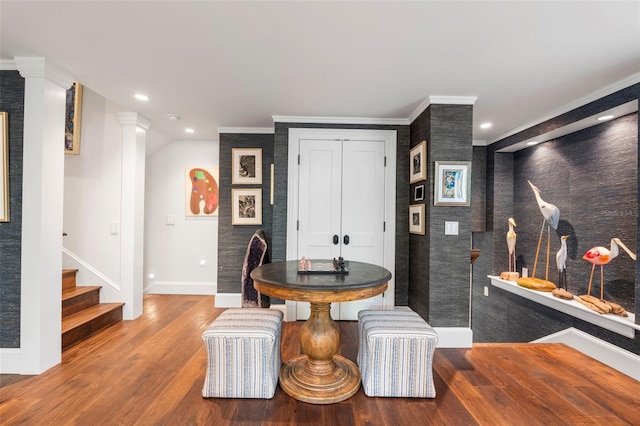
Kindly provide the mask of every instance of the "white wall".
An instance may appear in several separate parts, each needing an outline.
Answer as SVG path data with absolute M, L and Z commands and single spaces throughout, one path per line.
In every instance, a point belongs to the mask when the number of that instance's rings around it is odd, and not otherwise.
M 145 293 L 200 294 L 215 294 L 217 287 L 218 217 L 185 217 L 185 169 L 189 167 L 219 167 L 219 141 L 174 141 L 165 146 L 147 159 L 146 169 L 145 228 L 145 257 L 144 261 Z M 173 216 L 174 225 L 167 225 L 167 216 Z M 153 274 L 154 278 L 150 279 L 148 274 Z
M 120 236 L 119 232 L 121 208 L 122 182 L 121 176 L 122 164 L 122 128 L 117 119 L 117 113 L 122 110 L 85 86 L 83 97 L 80 155 L 65 155 L 64 212 L 63 229 L 68 235 L 63 238 L 65 253 L 62 264 L 66 268 L 80 268 L 77 278 L 80 285 L 103 285 L 101 300 L 105 302 L 120 300 L 118 284 L 120 277 Z M 89 273 L 94 270 L 99 276 Z

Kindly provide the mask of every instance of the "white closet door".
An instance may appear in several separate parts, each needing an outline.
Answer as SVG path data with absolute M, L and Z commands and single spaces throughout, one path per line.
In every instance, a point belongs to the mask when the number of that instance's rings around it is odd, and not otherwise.
M 332 259 L 341 256 L 348 260 L 365 262 L 384 266 L 385 171 L 384 163 L 385 141 L 372 141 L 301 139 L 300 144 L 298 212 L 299 223 L 298 238 L 298 258 Z M 331 314 L 334 319 L 357 320 L 357 311 L 371 307 L 382 307 L 382 294 L 374 298 L 358 301 L 332 304 Z M 307 319 L 310 313 L 309 304 L 298 302 L 296 306 L 297 319 Z

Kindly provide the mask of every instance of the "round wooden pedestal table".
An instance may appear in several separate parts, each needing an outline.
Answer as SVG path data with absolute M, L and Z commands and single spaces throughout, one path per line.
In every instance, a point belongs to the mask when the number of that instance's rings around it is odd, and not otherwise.
M 385 268 L 361 262 L 345 261 L 348 274 L 327 273 L 319 274 L 298 274 L 298 261 L 268 263 L 255 269 L 251 273 L 255 289 L 262 293 L 276 298 L 310 303 L 311 312 L 310 316 L 301 329 L 300 340 L 304 354 L 288 360 L 281 369 L 279 378 L 282 389 L 290 396 L 301 401 L 317 404 L 328 404 L 342 401 L 350 397 L 358 391 L 360 384 L 360 371 L 353 362 L 337 354 L 340 347 L 340 330 L 330 314 L 330 303 L 359 300 L 372 297 L 384 292 L 392 274 Z M 312 270 L 314 262 L 332 262 L 329 260 L 311 260 Z

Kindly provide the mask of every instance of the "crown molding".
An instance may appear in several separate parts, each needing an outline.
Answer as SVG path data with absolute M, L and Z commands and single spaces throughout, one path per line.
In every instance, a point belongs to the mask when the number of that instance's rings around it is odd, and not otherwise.
M 411 123 L 431 105 L 434 104 L 443 104 L 466 105 L 474 105 L 478 97 L 468 96 L 429 96 L 423 100 L 421 104 L 417 107 L 407 120 Z
M 377 118 L 355 117 L 331 117 L 309 116 L 282 116 L 274 115 L 272 117 L 274 122 L 293 123 L 333 124 L 356 124 L 379 125 L 409 125 L 410 123 L 408 119 L 404 118 Z
M 75 79 L 70 73 L 45 60 L 43 57 L 15 57 L 14 59 L 17 69 L 23 78 L 43 78 L 52 82 L 68 90 L 72 85 Z
M 589 94 L 558 109 L 539 119 L 515 128 L 503 134 L 498 136 L 487 143 L 489 145 L 525 130 L 549 120 L 570 111 L 607 96 L 620 90 L 624 89 L 640 82 L 640 73 L 636 73 L 624 79 Z
M 221 127 L 217 128 L 218 134 L 227 134 L 231 133 L 236 134 L 275 134 L 274 128 L 260 127 Z
M 119 124 L 123 126 L 129 126 L 127 125 L 139 127 L 147 131 L 150 127 L 150 121 L 137 113 L 133 112 L 118 112 L 117 115 Z
M 16 62 L 13 60 L 0 60 L 0 71 L 16 71 L 18 70 Z
M 474 105 L 477 100 L 477 96 L 429 96 L 430 104 L 440 104 L 463 105 Z

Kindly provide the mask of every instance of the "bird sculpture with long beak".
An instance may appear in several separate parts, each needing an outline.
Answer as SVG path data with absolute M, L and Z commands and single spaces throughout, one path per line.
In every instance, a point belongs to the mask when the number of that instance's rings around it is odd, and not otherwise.
M 506 235 L 506 241 L 508 249 L 509 258 L 508 259 L 508 272 L 516 272 L 516 257 L 515 252 L 516 242 L 517 236 L 514 230 L 516 223 L 513 218 L 509 218 L 508 221 L 509 229 Z
M 561 237 L 561 246 L 560 250 L 556 254 L 556 263 L 559 275 L 558 280 L 558 286 L 567 290 L 566 269 L 566 262 L 568 255 L 567 249 L 567 245 L 566 241 L 571 236 L 566 235 Z
M 519 279 L 517 283 L 521 286 L 536 290 L 549 292 L 556 288 L 555 284 L 549 281 L 548 282 L 550 250 L 550 228 L 557 229 L 559 223 L 560 211 L 556 206 L 543 200 L 541 197 L 539 189 L 529 181 L 528 182 L 534 193 L 539 209 L 543 216 L 543 220 L 538 242 L 534 264 L 531 277 L 524 277 Z M 546 267 L 545 280 L 535 278 L 541 244 L 545 226 L 547 224 L 547 240 L 546 263 Z
M 591 294 L 592 281 L 596 264 L 600 266 L 600 274 L 601 278 L 600 287 L 601 294 L 600 295 L 600 300 L 604 300 L 604 282 L 603 267 L 619 255 L 619 247 L 622 247 L 634 261 L 638 258 L 635 253 L 634 253 L 623 244 L 619 238 L 612 238 L 610 245 L 611 249 L 607 249 L 606 247 L 598 246 L 592 248 L 586 252 L 583 258 L 592 264 L 592 268 L 588 288 L 587 295 L 590 296 Z

